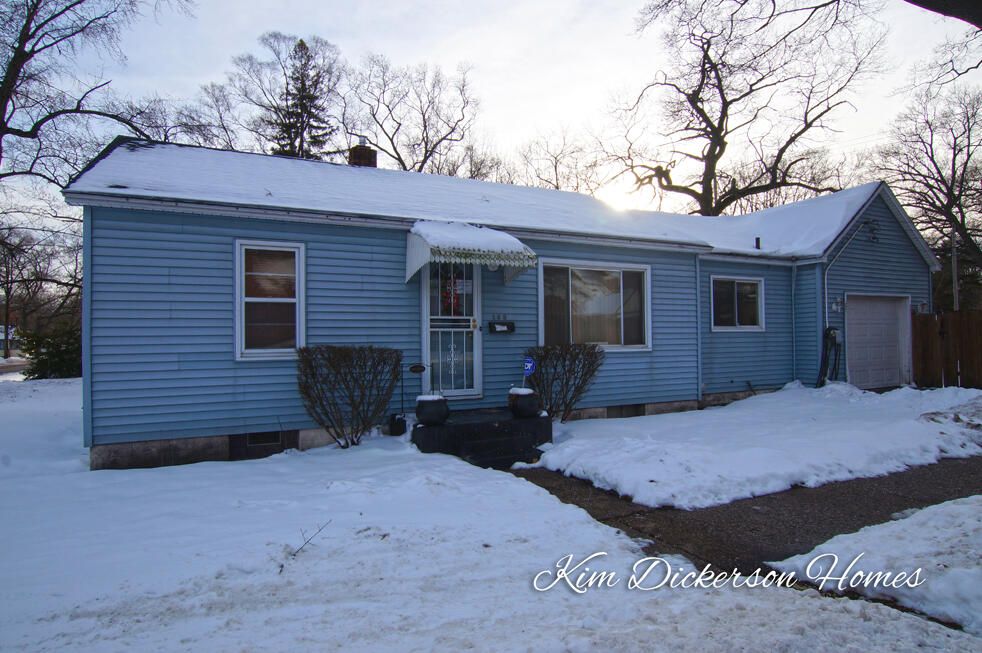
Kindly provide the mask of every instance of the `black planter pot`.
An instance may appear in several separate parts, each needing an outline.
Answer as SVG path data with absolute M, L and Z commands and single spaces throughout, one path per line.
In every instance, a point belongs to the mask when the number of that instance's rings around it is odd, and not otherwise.
M 446 399 L 442 397 L 437 398 L 417 400 L 416 409 L 415 411 L 418 423 L 427 426 L 438 426 L 443 424 L 449 416 L 450 410 Z
M 537 417 L 539 412 L 539 398 L 538 393 L 519 394 L 509 393 L 508 401 L 513 417 L 517 419 L 525 419 Z
M 391 414 L 389 421 L 389 435 L 394 436 L 402 436 L 406 431 L 407 424 L 404 416 L 400 414 Z

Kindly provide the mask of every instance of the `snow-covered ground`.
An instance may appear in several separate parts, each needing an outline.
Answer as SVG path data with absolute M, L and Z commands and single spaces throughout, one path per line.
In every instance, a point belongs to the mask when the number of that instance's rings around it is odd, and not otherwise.
M 628 591 L 625 581 L 641 552 L 638 543 L 511 474 L 479 469 L 447 456 L 421 454 L 400 439 L 376 437 L 349 451 L 330 449 L 288 453 L 257 461 L 202 464 L 147 470 L 85 472 L 80 430 L 80 383 L 76 381 L 19 381 L 9 374 L 0 381 L 0 539 L 0 649 L 29 651 L 204 650 L 214 651 L 515 650 L 819 650 L 980 650 L 980 639 L 880 605 L 781 588 Z M 560 585 L 544 593 L 533 590 L 533 578 L 565 555 L 585 556 L 598 550 L 609 554 L 589 566 L 619 574 L 619 585 L 578 594 Z M 289 554 L 324 523 L 324 529 L 295 558 Z
M 672 414 L 608 420 L 582 420 L 558 427 L 554 445 L 544 453 L 538 465 L 591 481 L 597 487 L 613 490 L 647 506 L 674 506 L 687 509 L 723 504 L 738 499 L 781 491 L 795 485 L 816 486 L 833 481 L 880 475 L 947 457 L 963 457 L 982 454 L 982 432 L 961 428 L 958 424 L 921 419 L 920 415 L 982 398 L 982 391 L 956 388 L 922 391 L 904 388 L 880 395 L 838 383 L 814 390 L 793 383 L 778 392 L 761 395 L 718 408 Z
M 931 506 L 912 513 L 897 515 L 898 520 L 864 528 L 856 533 L 840 535 L 820 545 L 811 552 L 771 564 L 778 569 L 795 572 L 799 578 L 807 577 L 806 568 L 819 556 L 824 556 L 812 565 L 811 576 L 818 578 L 832 576 L 823 589 L 837 591 L 843 588 L 876 598 L 892 599 L 903 605 L 943 620 L 960 624 L 969 632 L 982 636 L 982 494 Z M 923 583 L 916 587 L 901 583 L 896 587 L 886 584 L 861 584 L 853 572 L 868 574 L 900 569 L 915 570 L 922 569 Z M 837 580 L 852 560 L 858 560 L 841 586 Z

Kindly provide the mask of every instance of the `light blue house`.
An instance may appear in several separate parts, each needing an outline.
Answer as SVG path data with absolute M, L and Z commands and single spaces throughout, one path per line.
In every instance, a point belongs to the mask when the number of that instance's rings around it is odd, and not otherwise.
M 503 406 L 509 387 L 521 381 L 523 351 L 530 345 L 569 342 L 603 342 L 607 360 L 582 405 L 586 415 L 627 416 L 696 406 L 798 381 L 813 385 L 819 377 L 825 329 L 835 327 L 842 343 L 838 378 L 869 389 L 911 382 L 910 312 L 931 310 L 931 273 L 939 264 L 886 185 L 875 183 L 746 216 L 711 218 L 613 209 L 586 195 L 443 177 L 119 138 L 63 191 L 68 201 L 84 207 L 84 393 L 85 438 L 94 468 L 228 457 L 236 447 L 306 445 L 318 438 L 297 394 L 294 348 L 306 344 L 367 343 L 400 348 L 407 363 L 426 362 L 426 374 L 405 376 L 405 397 L 436 391 L 452 399 L 452 409 Z

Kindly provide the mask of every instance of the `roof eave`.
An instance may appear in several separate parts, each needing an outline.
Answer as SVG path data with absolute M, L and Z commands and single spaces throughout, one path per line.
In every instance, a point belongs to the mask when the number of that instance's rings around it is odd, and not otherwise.
M 222 216 L 299 222 L 355 225 L 374 228 L 410 229 L 416 221 L 429 220 L 452 222 L 468 222 L 463 219 L 457 220 L 359 213 L 314 210 L 221 202 L 213 202 L 131 194 L 84 191 L 72 191 L 67 188 L 61 192 L 67 203 L 73 206 L 95 206 L 109 208 L 124 208 L 144 210 L 165 210 L 183 213 L 203 213 Z M 567 232 L 488 225 L 484 225 L 520 237 L 545 240 L 558 240 L 566 242 L 601 243 L 616 246 L 679 251 L 704 252 L 712 251 L 712 247 L 707 244 L 669 239 L 651 239 L 598 234 L 586 232 Z

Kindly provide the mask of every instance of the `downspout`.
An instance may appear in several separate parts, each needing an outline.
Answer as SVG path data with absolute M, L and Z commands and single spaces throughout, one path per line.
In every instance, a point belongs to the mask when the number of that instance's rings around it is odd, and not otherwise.
M 797 366 L 796 343 L 796 297 L 795 299 L 797 267 L 798 265 L 796 257 L 792 259 L 791 278 L 791 320 L 792 342 L 792 381 L 797 380 Z
M 82 350 L 83 398 L 83 442 L 85 447 L 91 447 L 93 443 L 93 424 L 92 399 L 93 393 L 92 362 L 92 333 L 93 257 L 93 208 L 86 206 L 83 210 L 82 302 Z
M 700 265 L 701 255 L 697 254 L 695 258 L 696 307 L 697 329 L 696 328 L 697 349 L 697 401 L 701 403 L 702 399 L 702 323 L 701 303 L 702 299 L 701 288 L 701 267 Z

